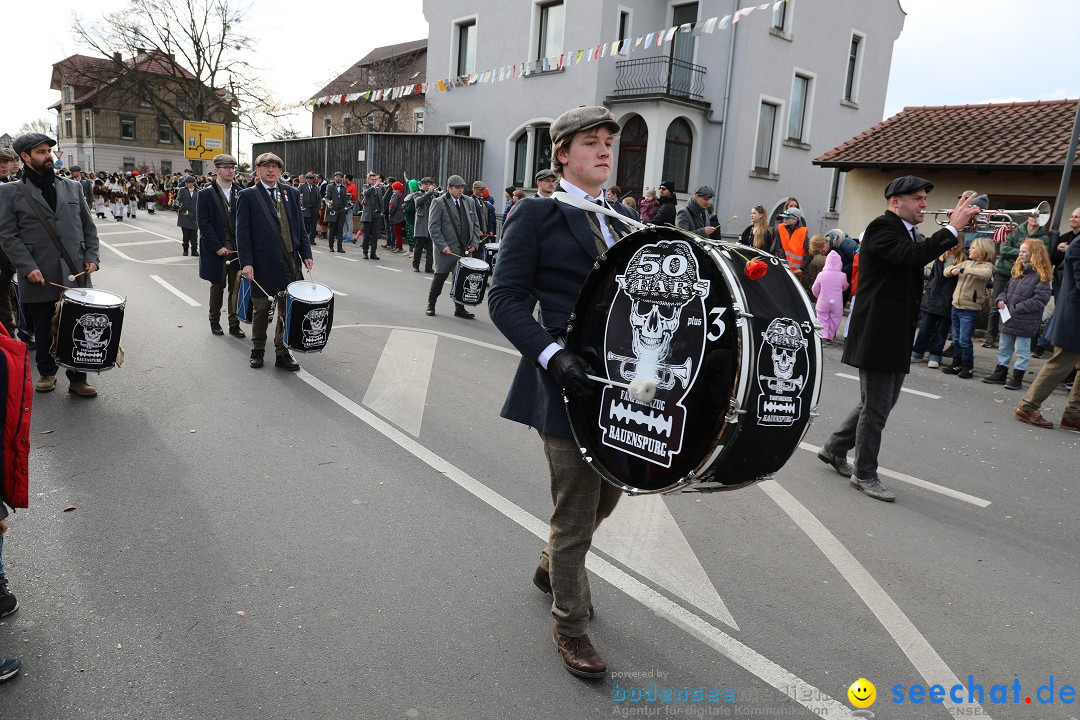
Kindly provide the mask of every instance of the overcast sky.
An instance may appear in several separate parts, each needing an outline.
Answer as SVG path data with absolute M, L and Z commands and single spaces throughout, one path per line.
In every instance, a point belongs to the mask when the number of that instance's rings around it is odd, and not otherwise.
M 904 29 L 896 43 L 884 117 L 889 117 L 906 106 L 1063 99 L 1080 97 L 1080 77 L 1076 35 L 1080 24 L 1080 0 L 899 0 L 907 15 Z M 297 102 L 308 97 L 374 47 L 427 37 L 427 24 L 422 15 L 422 0 L 328 4 L 288 0 L 259 0 L 242 30 L 258 39 L 257 47 L 272 59 L 257 59 L 257 65 L 274 68 L 263 80 L 278 102 Z M 22 122 L 51 115 L 47 109 L 60 95 L 49 89 L 51 64 L 69 55 L 89 51 L 80 47 L 60 19 L 90 12 L 102 15 L 125 4 L 120 0 L 50 0 L 48 31 L 27 33 L 42 48 L 27 53 L 22 37 L 10 42 L 3 82 L 4 98 L 0 105 L 0 131 L 15 134 Z M 29 1 L 5 4 L 6 28 L 40 28 L 39 6 Z M 304 136 L 310 133 L 310 113 L 302 110 L 294 114 L 291 125 Z M 791 0 L 812 7 L 816 0 Z M 891 2 L 895 0 L 848 0 L 853 2 Z M 297 12 L 298 7 L 312 7 L 312 12 Z M 245 133 L 243 145 L 251 141 Z

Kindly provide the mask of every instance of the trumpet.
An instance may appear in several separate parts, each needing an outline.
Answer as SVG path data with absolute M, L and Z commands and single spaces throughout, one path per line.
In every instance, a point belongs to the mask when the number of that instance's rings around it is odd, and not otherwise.
M 972 218 L 967 229 L 978 231 L 991 230 L 1000 227 L 1012 227 L 1028 217 L 1035 217 L 1039 226 L 1044 226 L 1049 222 L 1051 215 L 1051 206 L 1047 201 L 1043 201 L 1033 208 L 1018 210 L 1000 210 L 986 211 L 979 213 Z M 952 208 L 936 211 L 929 211 L 924 214 L 934 216 L 938 224 L 944 226 L 949 224 Z M 946 216 L 943 220 L 939 216 Z

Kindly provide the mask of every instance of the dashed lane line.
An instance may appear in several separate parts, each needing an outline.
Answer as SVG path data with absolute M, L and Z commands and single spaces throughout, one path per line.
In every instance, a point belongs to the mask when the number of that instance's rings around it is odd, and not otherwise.
M 200 303 L 196 301 L 157 275 L 149 275 L 152 279 L 192 307 L 199 307 Z

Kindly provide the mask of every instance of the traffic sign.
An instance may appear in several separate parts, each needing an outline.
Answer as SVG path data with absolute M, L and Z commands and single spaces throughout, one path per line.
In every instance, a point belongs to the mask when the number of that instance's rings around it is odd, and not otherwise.
M 225 125 L 221 124 L 184 121 L 185 153 L 185 158 L 193 160 L 212 160 L 215 156 L 224 152 Z

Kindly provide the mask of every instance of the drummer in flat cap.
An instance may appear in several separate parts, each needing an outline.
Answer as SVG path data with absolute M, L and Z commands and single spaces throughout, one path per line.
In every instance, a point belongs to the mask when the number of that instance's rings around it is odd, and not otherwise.
M 458 258 L 469 256 L 480 244 L 481 232 L 476 203 L 471 199 L 463 196 L 466 183 L 460 175 L 450 175 L 447 180 L 447 192 L 430 203 L 428 225 L 429 233 L 436 256 L 436 266 L 429 292 L 426 314 L 434 317 L 436 302 L 443 289 L 446 279 L 456 269 Z M 470 319 L 475 317 L 463 304 L 455 302 L 455 317 Z
M 230 335 L 237 338 L 245 338 L 237 316 L 237 301 L 240 267 L 237 255 L 235 224 L 235 212 L 240 188 L 234 184 L 237 162 L 233 155 L 219 154 L 213 160 L 214 165 L 213 180 L 199 192 L 197 203 L 197 223 L 201 237 L 202 253 L 200 257 L 199 276 L 210 283 L 209 310 L 209 322 L 212 334 L 219 336 L 224 334 L 220 321 L 226 288 L 228 292 L 227 319 Z
M 282 159 L 273 153 L 262 153 L 255 160 L 257 181 L 253 186 L 240 192 L 236 212 L 236 240 L 242 276 L 257 283 L 253 289 L 252 337 L 253 347 L 249 363 L 252 368 L 262 368 L 271 303 L 276 301 L 277 317 L 274 344 L 276 358 L 274 366 L 295 372 L 299 367 L 283 343 L 285 309 L 283 296 L 288 284 L 301 279 L 300 264 L 310 270 L 312 266 L 312 255 L 300 209 L 299 193 L 296 189 L 278 182 L 283 168 Z
M 496 326 L 523 355 L 502 411 L 502 416 L 539 430 L 549 467 L 551 491 L 554 503 L 548 544 L 541 553 L 532 581 L 541 591 L 553 593 L 554 640 L 566 669 L 577 676 L 596 680 L 605 676 L 606 666 L 587 636 L 592 603 L 585 561 L 595 529 L 613 510 L 621 493 L 584 461 L 572 434 L 562 395 L 584 398 L 599 390 L 586 375 L 591 371 L 585 360 L 560 346 L 576 299 L 597 258 L 629 231 L 625 224 L 604 214 L 586 211 L 557 200 L 559 193 L 552 197 L 538 197 L 520 203 L 506 221 L 489 298 L 489 313 Z M 606 206 L 625 216 L 625 206 L 606 203 L 603 187 L 608 180 L 614 160 L 611 149 L 620 127 L 608 109 L 594 106 L 573 108 L 559 116 L 551 125 L 552 169 L 558 179 L 558 190 L 570 197 Z M 532 312 L 538 303 L 542 321 Z
M 51 325 L 55 304 L 63 291 L 51 283 L 89 287 L 89 275 L 99 268 L 99 243 L 96 227 L 84 198 L 82 187 L 76 182 L 55 175 L 52 148 L 57 141 L 41 133 L 27 133 L 16 138 L 12 147 L 23 162 L 23 176 L 21 180 L 0 185 L 0 243 L 18 272 L 20 297 L 24 308 L 38 333 L 35 360 L 40 375 L 35 387 L 38 392 L 49 392 L 55 389 L 58 366 L 51 354 L 49 337 L 40 337 Z M 98 391 L 87 382 L 87 373 L 68 370 L 69 391 L 81 397 L 95 397 Z M 68 281 L 69 275 L 82 275 L 75 281 Z M 65 251 L 58 249 L 57 240 Z
M 537 188 L 537 197 L 551 197 L 555 189 L 557 178 L 554 172 L 549 168 L 543 168 L 534 175 L 534 181 Z
M 924 220 L 928 193 L 934 188 L 933 183 L 914 176 L 904 176 L 890 182 L 884 192 L 889 208 L 866 227 L 860 251 L 859 291 L 850 315 L 848 334 L 842 361 L 860 369 L 860 401 L 824 445 L 817 457 L 850 480 L 851 485 L 872 498 L 892 503 L 896 497 L 878 478 L 878 457 L 882 432 L 892 409 L 898 400 L 905 377 L 910 370 L 910 359 L 922 293 L 924 265 L 958 243 L 958 234 L 981 209 L 972 202 L 975 193 L 963 193 L 952 213 L 949 224 L 927 239 L 915 227 Z M 847 462 L 846 454 L 853 449 L 857 457 L 854 467 Z

